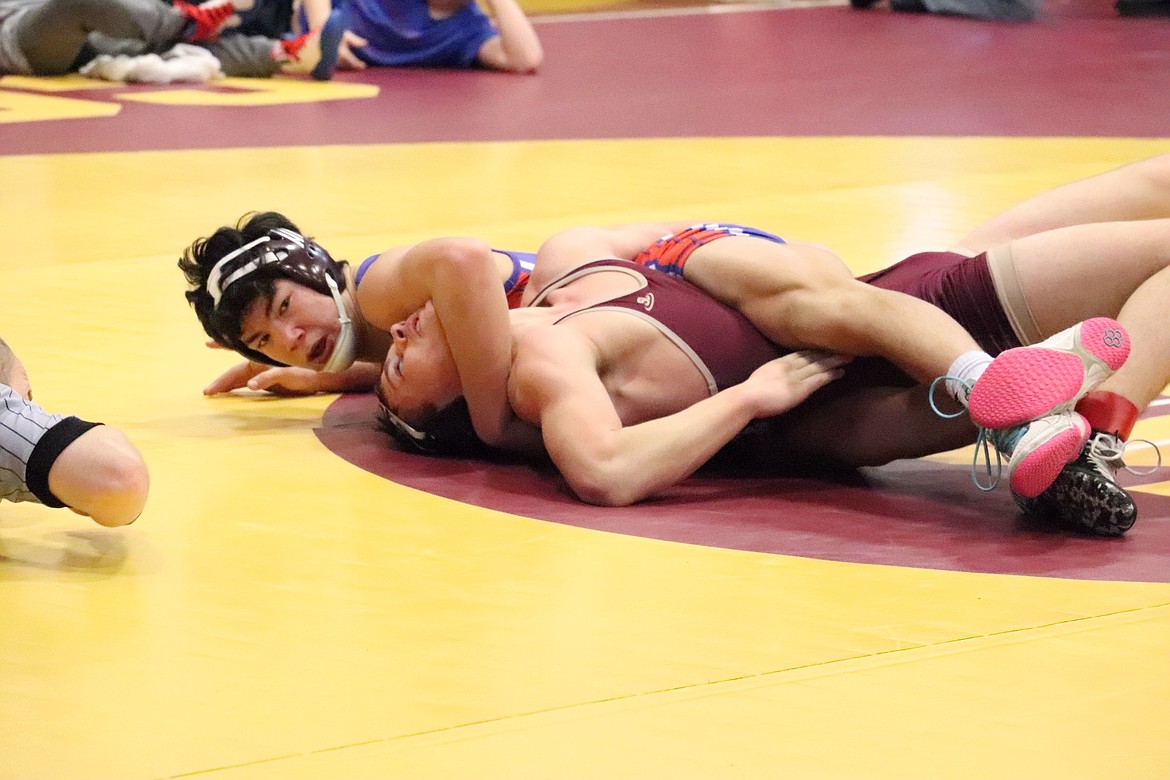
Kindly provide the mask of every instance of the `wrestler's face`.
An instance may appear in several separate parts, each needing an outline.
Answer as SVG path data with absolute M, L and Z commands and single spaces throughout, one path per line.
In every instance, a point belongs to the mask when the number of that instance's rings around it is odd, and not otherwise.
M 281 363 L 320 370 L 327 362 L 335 347 L 341 328 L 336 305 L 331 297 L 286 279 L 280 279 L 275 282 L 274 293 L 271 298 L 260 296 L 247 307 L 241 320 L 241 339 L 247 346 Z
M 424 307 L 390 328 L 393 342 L 388 353 L 379 382 L 380 395 L 390 410 L 410 424 L 418 423 L 434 410 L 443 408 L 461 396 L 462 391 L 457 369 L 441 324 L 435 314 L 432 303 L 428 302 Z

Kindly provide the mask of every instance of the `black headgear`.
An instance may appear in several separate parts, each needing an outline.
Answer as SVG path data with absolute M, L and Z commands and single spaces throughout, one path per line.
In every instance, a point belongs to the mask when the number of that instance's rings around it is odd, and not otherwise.
M 466 398 L 460 397 L 430 417 L 423 426 L 412 426 L 384 405 L 380 404 L 380 420 L 382 429 L 388 433 L 404 448 L 421 454 L 435 456 L 478 456 L 490 451 L 489 447 L 476 435 Z
M 264 269 L 308 287 L 322 294 L 331 295 L 330 278 L 336 285 L 338 290 L 345 290 L 346 282 L 342 264 L 335 261 L 323 247 L 294 231 L 283 228 L 274 228 L 264 235 L 225 255 L 212 268 L 207 277 L 206 289 L 213 302 L 213 310 L 218 307 L 226 291 L 235 283 L 259 270 Z M 237 338 L 225 338 L 229 346 L 243 354 L 251 360 L 271 365 L 284 365 L 246 346 Z

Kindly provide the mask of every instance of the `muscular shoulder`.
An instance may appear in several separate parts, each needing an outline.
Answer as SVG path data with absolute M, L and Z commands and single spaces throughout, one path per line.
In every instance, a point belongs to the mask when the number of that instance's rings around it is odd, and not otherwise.
M 540 411 L 547 403 L 597 376 L 597 356 L 591 342 L 580 334 L 570 329 L 550 325 L 529 329 L 515 337 L 514 354 L 509 380 L 509 397 L 518 415 L 529 420 L 539 419 Z
M 367 267 L 359 285 L 355 283 L 353 296 L 358 306 L 367 318 L 377 319 L 380 311 L 380 303 L 386 300 L 387 295 L 392 292 L 396 277 L 399 272 L 402 260 L 411 246 L 402 246 L 389 249 L 381 253 Z

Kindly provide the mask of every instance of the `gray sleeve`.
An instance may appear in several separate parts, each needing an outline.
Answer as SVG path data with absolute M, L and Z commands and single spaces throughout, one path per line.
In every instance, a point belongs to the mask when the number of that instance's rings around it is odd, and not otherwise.
M 26 400 L 6 385 L 0 383 L 0 500 L 36 502 L 55 507 L 65 506 L 52 493 L 48 486 L 48 473 L 60 453 L 78 437 L 96 425 L 77 418 L 48 413 L 36 404 Z

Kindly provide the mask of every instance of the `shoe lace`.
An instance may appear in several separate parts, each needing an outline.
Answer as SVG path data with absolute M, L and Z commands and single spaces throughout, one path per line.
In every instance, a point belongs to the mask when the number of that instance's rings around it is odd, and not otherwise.
M 995 429 L 979 428 L 972 460 L 972 482 L 981 491 L 992 491 L 998 484 L 1002 475 L 1002 454 L 1010 456 L 1019 440 L 1029 428 L 1026 424 L 1003 429 Z M 985 482 L 980 480 L 980 467 L 988 477 Z M 994 465 L 992 461 L 992 453 L 994 453 Z M 982 454 L 982 463 L 979 461 Z
M 979 427 L 972 462 L 972 482 L 981 491 L 991 491 L 997 486 L 1002 476 L 1002 454 L 1010 454 L 1027 429 L 1026 425 L 1003 429 L 990 429 Z M 959 417 L 966 413 L 965 408 L 953 413 L 941 410 L 935 400 L 936 392 L 939 385 L 949 380 L 956 382 L 970 390 L 973 386 L 971 382 L 955 376 L 944 375 L 937 378 L 931 383 L 928 394 L 929 403 L 933 412 L 941 418 L 950 419 Z M 986 474 L 986 480 L 980 480 L 980 469 Z M 994 464 L 991 460 L 994 452 Z
M 1160 449 L 1155 442 L 1144 439 L 1134 439 L 1126 442 L 1112 434 L 1099 431 L 1093 434 L 1089 441 L 1086 451 L 1086 456 L 1097 470 L 1110 475 L 1120 470 L 1124 470 L 1136 476 L 1147 476 L 1154 473 L 1161 467 L 1162 459 Z M 1129 443 L 1141 442 L 1150 446 L 1157 456 L 1157 464 L 1148 468 L 1138 469 L 1125 464 L 1123 457 Z

